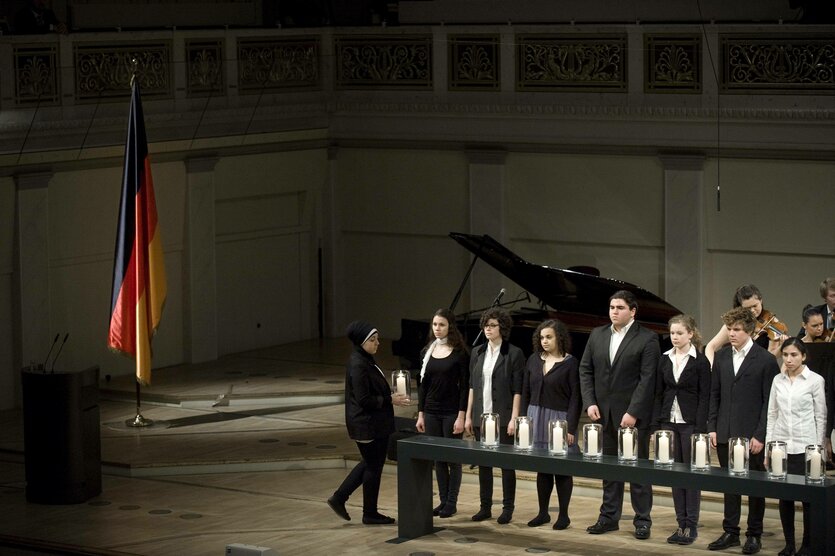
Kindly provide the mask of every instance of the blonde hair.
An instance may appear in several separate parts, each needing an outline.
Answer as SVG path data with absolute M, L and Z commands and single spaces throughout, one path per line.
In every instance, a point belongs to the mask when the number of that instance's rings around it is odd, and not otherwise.
M 695 346 L 697 350 L 700 350 L 703 342 L 695 320 L 691 315 L 685 314 L 679 314 L 674 316 L 668 321 L 668 325 L 679 324 L 685 327 L 688 332 L 692 333 L 691 343 Z

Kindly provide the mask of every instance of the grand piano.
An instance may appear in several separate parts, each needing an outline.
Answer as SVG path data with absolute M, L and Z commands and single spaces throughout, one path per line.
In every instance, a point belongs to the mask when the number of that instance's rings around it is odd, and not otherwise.
M 637 320 L 644 326 L 658 333 L 663 346 L 669 346 L 667 324 L 669 319 L 681 311 L 653 293 L 627 282 L 599 276 L 595 269 L 587 267 L 553 268 L 528 262 L 488 235 L 481 236 L 452 232 L 449 236 L 476 256 L 451 305 L 453 312 L 476 261 L 484 261 L 524 290 L 523 298 L 527 303 L 532 297 L 536 299 L 536 306 L 523 306 L 509 311 L 515 323 L 509 340 L 529 355 L 532 350 L 532 334 L 540 322 L 549 318 L 557 318 L 566 324 L 572 336 L 572 353 L 578 357 L 582 355 L 590 332 L 595 327 L 610 323 L 608 316 L 608 299 L 618 290 L 630 290 L 638 300 Z M 428 340 L 430 320 L 426 319 L 401 319 L 401 338 L 393 342 L 393 354 L 400 357 L 403 368 L 415 369 L 420 367 L 419 353 Z M 470 344 L 479 336 L 479 317 L 485 307 L 459 316 L 456 324 Z M 503 307 L 522 303 L 516 300 L 499 304 Z

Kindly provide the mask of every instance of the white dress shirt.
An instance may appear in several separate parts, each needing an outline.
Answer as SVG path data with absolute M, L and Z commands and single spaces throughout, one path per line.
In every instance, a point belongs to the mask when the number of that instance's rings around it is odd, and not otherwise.
M 494 349 L 488 341 L 484 355 L 484 362 L 482 367 L 483 383 L 483 411 L 486 413 L 493 413 L 492 385 L 492 376 L 495 365 L 500 352 L 501 344 Z
M 732 347 L 732 360 L 734 372 L 735 377 L 737 375 L 740 367 L 744 359 L 750 351 L 750 350 L 753 345 L 753 341 L 750 337 L 747 342 L 743 347 L 738 350 Z
M 616 331 L 614 325 L 610 326 L 611 331 L 611 335 L 609 351 L 611 365 L 614 361 L 618 349 L 635 319 L 631 319 L 629 323 L 623 326 L 620 331 Z
M 812 444 L 823 444 L 825 436 L 826 415 L 825 382 L 823 378 L 804 365 L 800 373 L 793 381 L 783 372 L 774 377 L 769 398 L 767 422 L 766 441 L 781 440 L 787 442 L 787 452 L 791 454 L 805 453 L 806 446 Z
M 691 344 L 688 353 L 679 358 L 676 353 L 676 348 L 672 348 L 663 354 L 669 357 L 672 363 L 673 376 L 676 383 L 678 383 L 680 377 L 690 358 L 696 358 L 696 348 Z M 687 423 L 684 419 L 677 401 L 677 396 L 675 396 L 671 408 L 670 421 L 674 423 Z

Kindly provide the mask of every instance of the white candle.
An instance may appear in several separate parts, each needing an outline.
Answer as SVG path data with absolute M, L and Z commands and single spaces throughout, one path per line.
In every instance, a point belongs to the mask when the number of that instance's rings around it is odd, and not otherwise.
M 810 468 L 809 475 L 811 479 L 821 479 L 821 454 L 816 451 L 811 453 L 810 460 Z
M 598 446 L 598 434 L 596 429 L 593 428 L 588 430 L 587 439 L 587 444 L 586 449 L 588 454 L 595 455 L 599 453 Z
M 623 458 L 632 458 L 633 454 L 633 433 L 630 431 L 625 431 L 622 435 L 622 440 Z
M 659 437 L 658 442 L 658 458 L 660 462 L 664 463 L 668 463 L 670 459 L 670 440 L 668 435 L 664 435 Z
M 781 475 L 783 472 L 783 463 L 784 451 L 781 449 L 776 447 L 771 450 L 771 463 L 772 473 L 776 475 Z
M 561 426 L 557 422 L 553 429 L 553 447 L 554 451 L 563 451 L 563 432 Z
M 528 423 L 524 421 L 519 423 L 519 430 L 517 431 L 518 437 L 518 444 L 520 448 L 526 448 L 530 447 L 530 431 Z
M 701 468 L 706 466 L 707 445 L 705 440 L 696 440 L 696 447 L 695 462 L 696 466 Z
M 406 389 L 406 377 L 401 375 L 396 378 L 396 393 L 400 395 L 406 395 L 407 390 Z
M 491 445 L 495 443 L 496 439 L 496 433 L 495 422 L 492 416 L 485 419 L 485 443 Z
M 739 441 L 734 445 L 733 452 L 733 460 L 732 464 L 734 472 L 740 472 L 744 471 L 744 447 Z

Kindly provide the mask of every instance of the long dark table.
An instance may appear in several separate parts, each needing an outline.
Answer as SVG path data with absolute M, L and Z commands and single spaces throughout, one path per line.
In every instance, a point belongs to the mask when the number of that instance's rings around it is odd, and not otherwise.
M 835 481 L 828 477 L 823 484 L 807 484 L 804 476 L 789 475 L 783 480 L 770 480 L 765 472 L 751 471 L 744 477 L 731 476 L 726 469 L 714 467 L 702 472 L 692 472 L 689 465 L 676 463 L 669 467 L 657 467 L 650 460 L 639 460 L 633 464 L 620 464 L 615 456 L 603 456 L 599 461 L 585 460 L 579 455 L 553 456 L 545 450 L 535 449 L 527 453 L 515 451 L 512 446 L 500 446 L 495 449 L 482 448 L 478 442 L 419 435 L 397 441 L 398 535 L 401 540 L 417 538 L 433 532 L 432 496 L 433 490 L 432 468 L 434 460 L 502 468 L 676 487 L 695 488 L 708 491 L 803 501 L 810 503 L 810 533 L 813 554 L 835 554 L 835 526 L 831 526 L 835 517 Z

